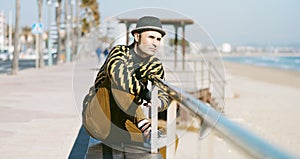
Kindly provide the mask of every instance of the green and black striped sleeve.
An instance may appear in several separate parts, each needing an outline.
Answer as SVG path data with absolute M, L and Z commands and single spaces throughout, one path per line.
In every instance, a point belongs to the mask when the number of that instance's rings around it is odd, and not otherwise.
M 147 76 L 147 74 L 155 75 L 154 76 L 154 78 L 159 78 L 157 79 L 165 80 L 164 76 L 165 74 L 163 66 L 161 61 L 155 57 L 152 57 L 147 65 L 146 65 L 141 68 L 142 76 L 142 77 Z M 158 98 L 160 99 L 161 103 L 161 108 L 160 106 L 159 111 L 163 111 L 167 109 L 169 105 L 169 98 L 168 94 L 163 91 L 159 89 L 158 92 Z
M 159 89 L 158 92 L 158 98 L 159 98 L 161 102 L 161 106 L 159 110 L 160 112 L 166 110 L 168 108 L 169 104 L 169 98 L 168 94 L 163 91 Z M 158 67 L 158 69 L 157 74 L 156 74 L 158 78 L 163 79 L 161 80 L 165 80 L 164 75 L 164 70 L 162 64 Z
M 146 92 L 144 91 L 148 91 L 146 87 L 134 76 L 132 74 L 128 68 L 129 52 L 129 48 L 125 46 L 119 45 L 112 49 L 109 55 L 106 68 L 106 72 L 111 82 L 116 85 L 121 87 L 121 89 L 130 93 L 131 94 L 140 96 L 142 94 Z

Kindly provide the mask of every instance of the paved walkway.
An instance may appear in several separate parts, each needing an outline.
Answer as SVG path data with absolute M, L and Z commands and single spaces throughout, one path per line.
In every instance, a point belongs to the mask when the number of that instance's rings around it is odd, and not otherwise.
M 47 67 L 42 69 L 36 69 L 34 68 L 21 71 L 16 76 L 0 75 L 0 154 L 0 158 L 21 159 L 39 159 L 68 158 L 69 155 L 78 133 L 81 125 L 79 115 L 75 107 L 75 102 L 73 98 L 73 93 L 72 82 L 74 63 L 69 63 L 58 66 Z

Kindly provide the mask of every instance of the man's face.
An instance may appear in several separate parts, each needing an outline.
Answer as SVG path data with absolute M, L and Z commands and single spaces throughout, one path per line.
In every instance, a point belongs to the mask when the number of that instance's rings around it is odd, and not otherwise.
M 142 57 L 145 57 L 154 55 L 158 50 L 161 42 L 162 36 L 159 32 L 155 31 L 145 31 L 141 33 L 137 33 L 134 35 L 135 37 L 136 42 L 137 40 L 136 53 Z

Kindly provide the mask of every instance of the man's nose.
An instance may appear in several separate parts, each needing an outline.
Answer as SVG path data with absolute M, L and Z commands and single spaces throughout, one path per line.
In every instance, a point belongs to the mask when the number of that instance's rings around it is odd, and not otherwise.
M 159 46 L 160 41 L 155 39 L 154 39 L 152 43 L 155 47 Z

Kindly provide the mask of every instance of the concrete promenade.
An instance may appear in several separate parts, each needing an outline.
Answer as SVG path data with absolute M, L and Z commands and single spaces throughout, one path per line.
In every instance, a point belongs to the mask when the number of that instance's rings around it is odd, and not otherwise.
M 57 66 L 47 67 L 40 69 L 35 68 L 19 71 L 18 75 L 13 76 L 2 74 L 0 76 L 0 158 L 13 159 L 51 159 L 55 158 L 62 159 L 68 157 L 76 138 L 81 125 L 80 118 L 75 106 L 75 102 L 73 98 L 73 93 L 72 82 L 74 63 L 68 63 Z

